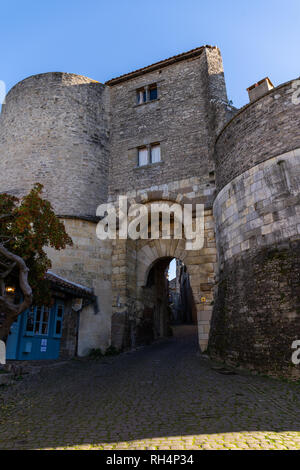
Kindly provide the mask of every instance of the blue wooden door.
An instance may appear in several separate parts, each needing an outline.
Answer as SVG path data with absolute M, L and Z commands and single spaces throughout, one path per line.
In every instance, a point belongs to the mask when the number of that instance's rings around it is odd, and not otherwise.
M 18 347 L 19 343 L 20 327 L 22 320 L 22 315 L 19 315 L 17 321 L 12 324 L 9 335 L 8 336 L 6 344 L 6 359 L 9 360 L 16 360 L 17 358 Z
M 17 324 L 12 325 L 11 334 L 7 343 L 8 352 L 7 359 L 30 360 L 57 359 L 59 355 L 64 309 L 64 302 L 57 300 L 52 308 L 44 306 L 38 307 L 33 306 L 20 315 Z

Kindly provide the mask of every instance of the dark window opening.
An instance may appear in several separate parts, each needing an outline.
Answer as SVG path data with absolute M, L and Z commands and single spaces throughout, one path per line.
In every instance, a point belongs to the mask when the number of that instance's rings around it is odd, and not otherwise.
M 142 104 L 147 102 L 156 100 L 158 98 L 158 94 L 157 85 L 155 84 L 151 84 L 153 85 L 143 87 L 138 89 L 137 88 L 136 95 L 137 104 Z
M 155 100 L 157 99 L 158 95 L 157 91 L 157 87 L 156 85 L 151 87 L 150 86 L 149 93 L 149 99 L 150 101 Z

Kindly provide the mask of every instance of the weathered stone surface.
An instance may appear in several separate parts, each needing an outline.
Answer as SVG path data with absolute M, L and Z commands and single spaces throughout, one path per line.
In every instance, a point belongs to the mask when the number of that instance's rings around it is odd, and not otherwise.
M 106 241 L 100 240 L 96 237 L 96 223 L 78 219 L 63 219 L 66 230 L 73 240 L 73 247 L 68 247 L 62 251 L 56 251 L 53 249 L 48 249 L 48 254 L 52 261 L 52 270 L 63 277 L 75 282 L 83 284 L 88 287 L 93 288 L 94 292 L 98 299 L 98 313 L 96 314 L 92 305 L 85 307 L 80 313 L 78 321 L 78 353 L 80 356 L 88 354 L 91 349 L 102 349 L 104 352 L 110 343 L 111 329 L 112 295 L 112 281 L 111 277 L 112 271 L 112 248 L 110 240 Z M 74 333 L 73 341 L 75 341 L 76 335 L 74 312 L 73 313 L 73 318 L 67 328 L 72 328 Z M 69 344 L 68 351 L 72 346 L 72 341 L 69 334 L 68 339 Z M 61 347 L 65 350 L 65 345 Z
M 0 191 L 9 191 L 15 194 L 23 194 L 31 188 L 34 182 L 41 182 L 44 186 L 46 195 L 50 200 L 56 212 L 61 215 L 84 216 L 95 216 L 96 207 L 107 199 L 108 157 L 108 91 L 100 82 L 79 75 L 62 73 L 47 73 L 30 77 L 22 81 L 11 89 L 2 108 L 0 120 Z
M 111 122 L 111 149 L 109 190 L 112 195 L 136 189 L 169 183 L 194 176 L 201 177 L 201 182 L 210 185 L 209 173 L 215 168 L 212 156 L 216 124 L 225 123 L 227 119 L 216 112 L 211 116 L 213 108 L 216 104 L 226 109 L 227 99 L 221 55 L 217 49 L 206 48 L 196 58 L 174 64 L 162 69 L 110 86 L 112 115 Z M 161 142 L 161 163 L 144 167 L 137 167 L 137 147 L 153 142 Z M 150 83 L 158 83 L 158 100 L 136 106 L 136 90 Z M 187 193 L 191 193 L 193 189 L 192 185 Z
M 298 227 L 300 220 L 299 216 L 300 210 L 300 153 L 297 149 L 288 153 L 271 158 L 259 164 L 237 177 L 223 188 L 219 193 L 214 203 L 219 260 L 220 264 L 233 256 L 254 247 L 265 247 L 284 240 L 299 239 Z
M 236 256 L 225 262 L 219 274 L 219 279 L 216 292 L 209 343 L 209 352 L 213 357 L 224 360 L 228 363 L 249 368 L 276 375 L 296 376 L 300 377 L 300 369 L 292 363 L 292 343 L 299 338 L 300 326 L 300 240 L 287 244 L 279 243 L 275 246 L 254 249 Z
M 219 191 L 237 176 L 243 173 L 258 164 L 275 156 L 300 148 L 300 135 L 299 131 L 300 123 L 299 103 L 297 106 L 292 96 L 299 85 L 299 80 L 294 80 L 275 88 L 256 101 L 247 105 L 239 111 L 225 127 L 218 137 L 215 149 L 216 175 L 217 187 Z
M 218 272 L 210 334 L 209 347 L 210 354 L 229 363 L 259 370 L 276 375 L 299 376 L 299 370 L 292 362 L 292 343 L 300 337 L 300 233 L 298 229 L 300 218 L 300 142 L 299 138 L 300 108 L 293 98 L 300 81 L 293 81 L 278 87 L 242 109 L 225 127 L 217 140 L 215 153 L 217 186 L 218 192 L 214 204 L 218 258 Z

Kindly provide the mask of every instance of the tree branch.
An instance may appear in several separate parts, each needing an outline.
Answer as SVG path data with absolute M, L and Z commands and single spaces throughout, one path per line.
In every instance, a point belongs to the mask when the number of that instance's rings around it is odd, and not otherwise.
M 19 267 L 19 281 L 20 287 L 24 297 L 22 302 L 20 304 L 16 305 L 18 313 L 20 313 L 30 306 L 32 301 L 32 290 L 28 282 L 28 274 L 29 270 L 26 265 L 23 259 L 17 255 L 12 253 L 3 246 L 3 244 L 0 244 L 0 252 L 3 256 L 11 261 L 17 266 Z M 8 301 L 2 298 L 0 300 L 8 303 L 6 304 L 6 308 L 13 308 L 15 305 Z
M 5 237 L 0 235 L 0 239 L 2 239 L 1 242 L 0 240 L 0 244 L 4 246 L 6 244 L 13 240 L 12 238 Z M 7 238 L 6 240 L 2 240 L 5 238 Z
M 4 263 L 0 261 L 0 265 L 6 269 L 7 270 L 1 273 L 0 271 L 0 279 L 3 279 L 7 277 L 14 268 L 16 266 L 16 262 L 14 262 L 9 265 Z

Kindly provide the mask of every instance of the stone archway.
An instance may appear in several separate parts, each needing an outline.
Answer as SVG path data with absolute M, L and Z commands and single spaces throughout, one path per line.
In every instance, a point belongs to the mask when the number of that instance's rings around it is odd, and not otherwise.
M 143 309 L 143 296 L 141 292 L 145 286 L 149 272 L 154 264 L 159 260 L 165 258 L 176 258 L 180 260 L 186 265 L 190 278 L 190 283 L 197 312 L 197 318 L 199 345 L 202 352 L 207 349 L 212 311 L 216 268 L 216 248 L 214 236 L 212 236 L 213 219 L 211 211 L 205 211 L 205 240 L 204 247 L 198 251 L 185 251 L 185 240 L 179 240 L 117 240 L 113 241 L 112 269 L 113 313 L 112 318 L 111 339 L 112 345 L 119 349 L 128 349 L 135 346 L 135 329 Z
M 112 262 L 112 317 L 111 342 L 117 349 L 127 349 L 133 347 L 135 343 L 135 329 L 143 310 L 143 297 L 141 293 L 146 284 L 148 275 L 153 265 L 159 260 L 165 258 L 176 258 L 180 260 L 186 265 L 190 278 L 190 283 L 197 312 L 198 335 L 200 348 L 203 352 L 207 349 L 213 305 L 213 295 L 216 270 L 217 254 L 214 229 L 215 225 L 211 209 L 205 209 L 204 214 L 204 247 L 198 251 L 186 251 L 185 246 L 185 240 L 172 239 L 140 240 L 122 240 L 118 239 L 113 241 Z M 145 204 L 162 201 L 168 203 L 189 204 L 202 203 L 201 199 L 195 197 L 194 193 L 179 194 L 165 189 L 160 191 L 146 190 L 132 199 L 128 196 L 130 202 Z
M 159 260 L 164 258 L 171 259 L 175 258 L 180 260 L 186 265 L 190 278 L 190 282 L 194 300 L 197 311 L 197 320 L 199 345 L 202 351 L 206 350 L 208 343 L 210 324 L 213 306 L 213 294 L 215 267 L 216 259 L 215 248 L 204 247 L 202 250 L 190 252 L 185 250 L 185 240 L 154 240 L 147 243 L 137 251 L 137 291 L 138 298 L 141 298 L 140 292 L 146 285 L 149 273 L 152 268 Z

